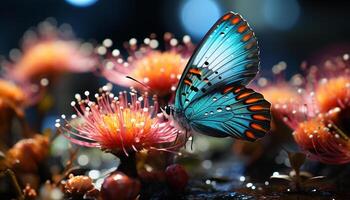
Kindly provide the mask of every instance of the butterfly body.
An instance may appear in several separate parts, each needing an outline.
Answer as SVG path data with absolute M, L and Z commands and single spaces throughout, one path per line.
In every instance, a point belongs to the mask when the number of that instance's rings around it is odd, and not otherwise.
M 253 141 L 265 135 L 270 130 L 270 103 L 265 100 L 262 95 L 252 90 L 245 87 L 257 74 L 260 62 L 259 57 L 259 49 L 254 33 L 250 28 L 246 21 L 239 15 L 232 12 L 229 12 L 218 20 L 206 35 L 191 58 L 184 71 L 177 87 L 174 105 L 169 107 L 166 113 L 173 122 L 175 127 L 187 132 L 194 132 L 217 137 L 231 137 Z

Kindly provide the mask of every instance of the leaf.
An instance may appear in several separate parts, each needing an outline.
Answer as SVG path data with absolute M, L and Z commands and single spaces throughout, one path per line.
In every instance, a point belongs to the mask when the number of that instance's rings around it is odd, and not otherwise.
M 274 175 L 270 177 L 271 181 L 281 183 L 285 182 L 284 183 L 288 182 L 288 183 L 293 181 L 291 177 L 287 175 L 282 175 L 278 174 L 280 175 Z
M 323 187 L 329 185 L 328 181 L 327 181 L 325 176 L 318 176 L 310 178 L 303 182 L 303 185 L 306 187 L 314 187 L 318 188 Z

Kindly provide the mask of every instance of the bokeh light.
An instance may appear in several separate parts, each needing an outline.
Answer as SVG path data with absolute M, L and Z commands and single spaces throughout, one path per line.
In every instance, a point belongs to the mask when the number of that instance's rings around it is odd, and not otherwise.
M 181 12 L 180 16 L 182 25 L 187 33 L 196 39 L 201 39 L 204 35 L 221 15 L 221 9 L 217 2 L 210 0 L 186 0 L 181 8 Z
M 267 28 L 265 24 L 265 21 L 263 17 L 262 18 L 263 13 L 262 8 L 266 0 L 234 0 L 236 1 L 231 1 L 228 6 L 232 10 L 242 15 L 249 23 L 253 30 Z
M 282 31 L 291 29 L 296 23 L 301 13 L 300 6 L 297 0 L 236 0 L 231 2 L 226 5 L 235 12 L 239 13 L 247 20 L 254 30 L 259 29 L 257 30 L 269 31 L 271 28 Z
M 278 30 L 287 30 L 293 27 L 296 23 L 299 17 L 300 13 L 300 8 L 299 4 L 297 0 L 265 0 L 265 2 L 263 5 L 263 15 L 267 24 L 274 28 Z
M 64 0 L 68 3 L 74 6 L 81 7 L 87 7 L 92 5 L 96 3 L 99 0 Z

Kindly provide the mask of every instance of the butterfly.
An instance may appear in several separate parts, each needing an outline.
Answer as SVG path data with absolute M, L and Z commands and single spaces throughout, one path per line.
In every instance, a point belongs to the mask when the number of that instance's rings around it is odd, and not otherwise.
M 254 33 L 246 21 L 238 14 L 230 12 L 220 18 L 207 33 L 198 46 L 196 50 L 190 59 L 179 81 L 176 92 L 174 105 L 168 106 L 164 109 L 164 114 L 173 122 L 174 126 L 184 131 L 194 133 L 194 132 L 217 137 L 231 137 L 244 140 L 253 141 L 264 136 L 270 129 L 271 116 L 270 111 L 271 104 L 264 99 L 263 95 L 245 87 L 258 73 L 260 63 L 258 43 Z

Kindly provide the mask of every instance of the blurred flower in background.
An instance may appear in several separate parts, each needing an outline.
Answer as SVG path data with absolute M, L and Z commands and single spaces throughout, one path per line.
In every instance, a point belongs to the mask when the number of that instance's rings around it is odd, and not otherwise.
M 174 92 L 176 89 L 178 82 L 190 56 L 192 54 L 194 47 L 189 36 L 184 36 L 182 43 L 173 37 L 171 33 L 166 33 L 164 36 L 165 51 L 159 48 L 159 42 L 153 34 L 150 38 L 145 38 L 142 44 L 138 45 L 135 38 L 130 39 L 128 43 L 125 43 L 125 47 L 128 53 L 128 57 L 124 60 L 118 49 L 115 49 L 110 52 L 107 52 L 106 47 L 111 47 L 110 40 L 105 40 L 102 46 L 98 47 L 97 50 L 100 54 L 106 54 L 102 64 L 103 65 L 102 74 L 110 81 L 118 85 L 128 87 L 133 87 L 142 91 L 147 90 L 152 94 L 155 94 L 159 97 L 161 106 L 167 105 L 173 96 Z M 125 78 L 128 76 L 136 80 Z M 167 102 L 163 102 L 164 99 Z
M 39 92 L 40 88 L 48 85 L 51 81 L 55 81 L 62 73 L 69 72 L 75 73 L 92 71 L 96 65 L 95 59 L 92 56 L 92 45 L 88 43 L 81 43 L 73 37 L 73 32 L 68 24 L 63 24 L 59 27 L 56 26 L 56 21 L 50 17 L 49 19 L 40 23 L 37 28 L 26 31 L 23 37 L 21 49 L 12 49 L 9 54 L 10 60 L 8 61 L 3 61 L 2 65 L 6 67 L 6 78 L 14 80 L 24 88 L 32 97 Z M 31 97 L 30 101 L 35 101 Z
M 29 184 L 36 189 L 38 189 L 40 182 L 40 177 L 36 174 L 40 172 L 39 171 L 40 166 L 42 166 L 49 154 L 50 144 L 49 138 L 45 135 L 36 134 L 31 138 L 19 140 L 18 142 L 5 153 L 5 158 L 0 161 L 0 167 L 2 170 L 6 169 L 10 169 L 14 171 L 17 177 L 23 185 Z
M 303 87 L 297 89 L 301 97 L 300 101 L 292 104 L 287 103 L 278 109 L 286 109 L 290 112 L 283 112 L 284 116 L 284 120 L 294 131 L 293 135 L 296 141 L 301 148 L 309 153 L 311 157 L 324 163 L 341 164 L 350 162 L 349 123 L 350 98 L 349 55 L 347 53 L 342 57 L 338 57 L 327 60 L 322 66 L 312 66 L 307 69 L 307 73 L 304 79 Z
M 4 79 L 0 79 L 0 139 L 1 137 L 0 148 L 3 150 L 12 145 L 12 138 L 13 140 L 12 130 L 13 120 L 17 118 L 22 124 L 22 131 L 23 135 L 27 136 L 26 129 L 24 121 L 24 108 L 26 104 L 26 96 L 24 91 L 19 87 L 13 83 Z

